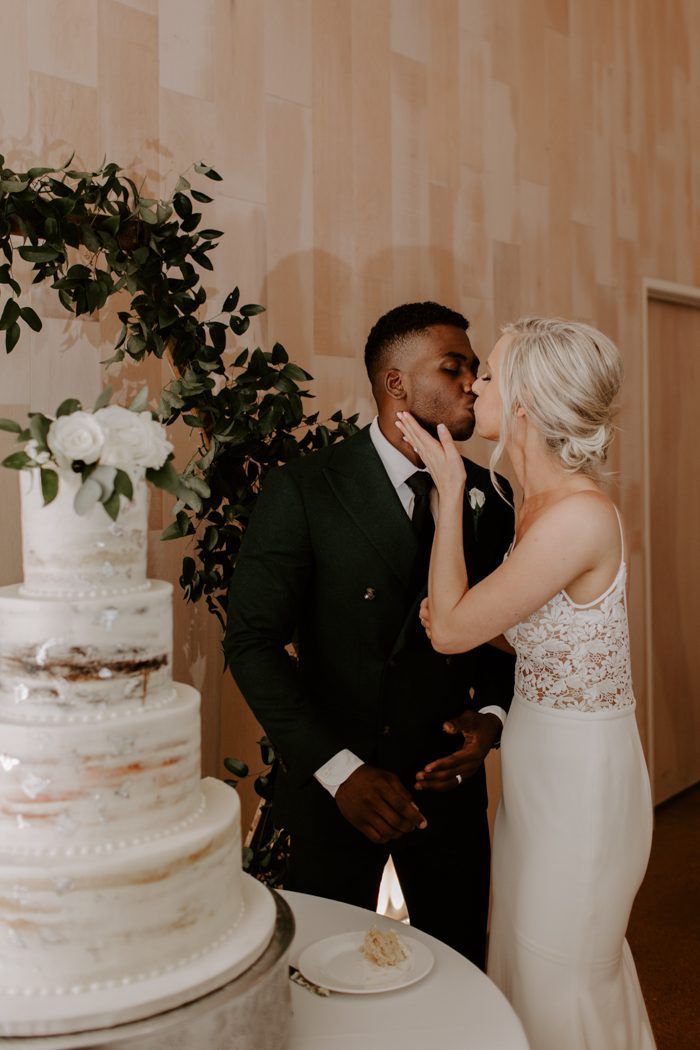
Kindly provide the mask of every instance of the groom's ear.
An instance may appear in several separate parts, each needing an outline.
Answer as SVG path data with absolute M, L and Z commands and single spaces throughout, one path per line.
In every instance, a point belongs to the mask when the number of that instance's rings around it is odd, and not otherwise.
M 384 386 L 387 393 L 390 397 L 396 400 L 405 400 L 407 395 L 402 374 L 398 369 L 390 369 L 385 373 L 384 382 Z

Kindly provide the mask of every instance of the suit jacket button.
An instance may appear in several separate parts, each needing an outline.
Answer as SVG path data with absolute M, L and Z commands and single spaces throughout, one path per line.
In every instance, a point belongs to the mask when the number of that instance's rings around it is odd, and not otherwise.
M 370 601 L 374 600 L 376 596 L 376 590 L 372 587 L 367 587 L 363 596 L 364 600 Z
M 452 657 L 449 655 L 448 654 L 445 658 L 445 664 L 449 666 L 450 665 L 452 661 Z
M 388 725 L 384 725 L 382 729 L 382 733 L 385 737 L 386 736 L 390 733 L 391 729 L 392 728 Z

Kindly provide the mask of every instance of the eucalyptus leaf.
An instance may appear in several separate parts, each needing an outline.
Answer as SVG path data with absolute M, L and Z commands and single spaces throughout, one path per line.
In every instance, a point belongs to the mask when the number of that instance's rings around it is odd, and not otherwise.
M 103 501 L 111 496 L 114 490 L 117 471 L 116 466 L 103 465 L 99 465 L 90 473 L 90 478 L 100 486 L 101 493 L 100 498 Z
M 161 533 L 160 539 L 164 541 L 183 538 L 179 526 L 176 521 L 165 528 Z
M 241 760 L 236 758 L 227 757 L 223 759 L 223 763 L 228 772 L 229 772 L 240 779 L 247 777 L 249 773 L 249 769 L 247 764 Z
M 300 367 L 292 363 L 286 364 L 282 370 L 283 375 L 292 380 L 301 382 L 311 380 L 312 376 L 306 371 Z M 342 419 L 342 412 L 340 417 Z
M 20 192 L 28 187 L 30 179 L 23 180 L 15 179 L 0 179 L 0 190 L 10 194 Z
M 117 349 L 113 355 L 109 358 L 105 359 L 100 362 L 102 365 L 107 366 L 123 361 L 126 352 L 122 349 Z
M 85 225 L 82 229 L 83 242 L 90 251 L 97 252 L 102 248 L 102 243 L 96 232 L 89 225 Z
M 96 412 L 100 409 L 109 405 L 113 392 L 112 386 L 106 386 L 101 392 L 96 400 L 93 408 L 93 412 Z
M 148 386 L 142 387 L 129 405 L 129 410 L 138 413 L 148 410 L 149 395 Z
M 182 568 L 182 572 L 180 580 L 183 585 L 191 582 L 195 574 L 196 566 L 195 560 L 188 556 L 183 559 Z
M 49 167 L 40 166 L 30 168 L 27 173 L 28 179 L 32 180 L 43 175 L 55 172 L 57 169 Z
M 48 450 L 47 439 L 48 432 L 52 421 L 40 413 L 33 413 L 30 417 L 29 424 L 29 428 L 31 436 L 37 443 L 40 450 Z
M 56 497 L 58 493 L 59 481 L 57 472 L 53 469 L 42 467 L 40 471 L 41 486 L 44 505 L 50 504 Z
M 183 479 L 186 485 L 191 489 L 204 498 L 208 498 L 211 493 L 210 487 L 205 480 L 195 475 L 189 475 Z
M 2 466 L 12 469 L 25 469 L 34 465 L 27 453 L 23 451 L 18 451 L 7 456 L 2 462 Z
M 132 481 L 128 473 L 121 469 L 117 469 L 114 481 L 114 491 L 123 496 L 130 502 L 133 498 L 133 486 Z
M 102 500 L 102 505 L 109 516 L 114 521 L 116 521 L 120 510 L 120 495 L 116 490 L 107 498 Z
M 178 500 L 183 504 L 199 514 L 203 508 L 202 499 L 198 493 L 185 484 L 181 483 L 178 488 L 177 492 Z
M 56 249 L 46 246 L 42 247 L 36 246 L 21 246 L 18 250 L 21 257 L 26 261 L 37 263 L 53 261 L 58 258 L 61 253 Z
M 82 410 L 81 402 L 73 398 L 67 398 L 59 406 L 56 413 L 57 418 L 74 413 L 74 412 Z
M 160 468 L 158 469 L 149 468 L 146 472 L 147 480 L 157 487 L 165 490 L 174 495 L 177 495 L 181 484 L 180 477 L 170 459 Z
M 20 315 L 20 306 L 13 298 L 7 300 L 0 316 L 0 331 L 9 329 L 17 320 Z
M 226 298 L 223 305 L 223 311 L 227 312 L 235 310 L 240 297 L 240 293 L 237 286 Z
M 20 317 L 33 331 L 37 332 L 42 329 L 42 322 L 34 310 L 29 307 L 22 307 L 20 310 Z
M 73 504 L 75 512 L 79 515 L 83 516 L 88 513 L 100 500 L 102 495 L 101 485 L 91 477 L 85 479 L 75 495 Z

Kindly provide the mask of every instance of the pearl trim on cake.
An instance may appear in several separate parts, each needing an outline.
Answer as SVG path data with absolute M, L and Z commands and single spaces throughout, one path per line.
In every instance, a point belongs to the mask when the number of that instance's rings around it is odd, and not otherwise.
M 38 848 L 3 845 L 2 850 L 3 855 L 42 857 L 68 857 L 107 854 L 111 854 L 116 850 L 124 849 L 152 842 L 181 831 L 187 828 L 199 818 L 205 810 L 206 802 L 204 794 L 200 792 L 200 798 L 199 805 L 189 816 L 178 822 L 163 829 L 143 835 L 122 838 L 116 841 L 89 843 L 74 847 L 70 846 L 59 848 L 42 849 Z
M 66 600 L 67 599 L 103 597 L 143 592 L 150 588 L 150 579 L 145 582 L 121 587 L 109 587 L 105 588 L 91 587 L 87 589 L 79 590 L 74 589 L 60 590 L 49 588 L 28 587 L 24 584 L 19 584 L 18 593 L 23 597 L 46 597 Z
M 126 707 L 114 706 L 107 711 L 89 712 L 78 714 L 56 714 L 50 715 L 38 712 L 28 712 L 26 718 L 18 717 L 18 712 L 13 709 L 7 710 L 0 702 L 0 713 L 4 721 L 19 725 L 39 723 L 43 725 L 48 724 L 64 725 L 73 724 L 96 724 L 151 712 L 167 706 L 172 703 L 177 694 L 175 689 L 171 688 L 163 698 Z
M 204 947 L 167 965 L 117 979 L 67 986 L 15 987 L 0 987 L 0 992 L 9 996 L 43 996 L 79 994 L 127 986 L 146 980 L 155 978 L 165 973 L 171 972 L 193 962 L 215 950 L 233 935 L 241 920 L 246 906 L 242 901 L 235 921 L 217 938 Z

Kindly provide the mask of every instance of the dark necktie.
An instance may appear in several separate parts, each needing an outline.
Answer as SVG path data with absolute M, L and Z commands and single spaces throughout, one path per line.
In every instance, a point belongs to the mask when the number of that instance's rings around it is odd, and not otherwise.
M 411 518 L 412 524 L 417 537 L 419 550 L 416 562 L 416 574 L 422 585 L 427 577 L 434 534 L 434 522 L 430 506 L 430 495 L 434 485 L 432 477 L 427 471 L 417 471 L 405 481 L 415 494 L 414 506 Z

